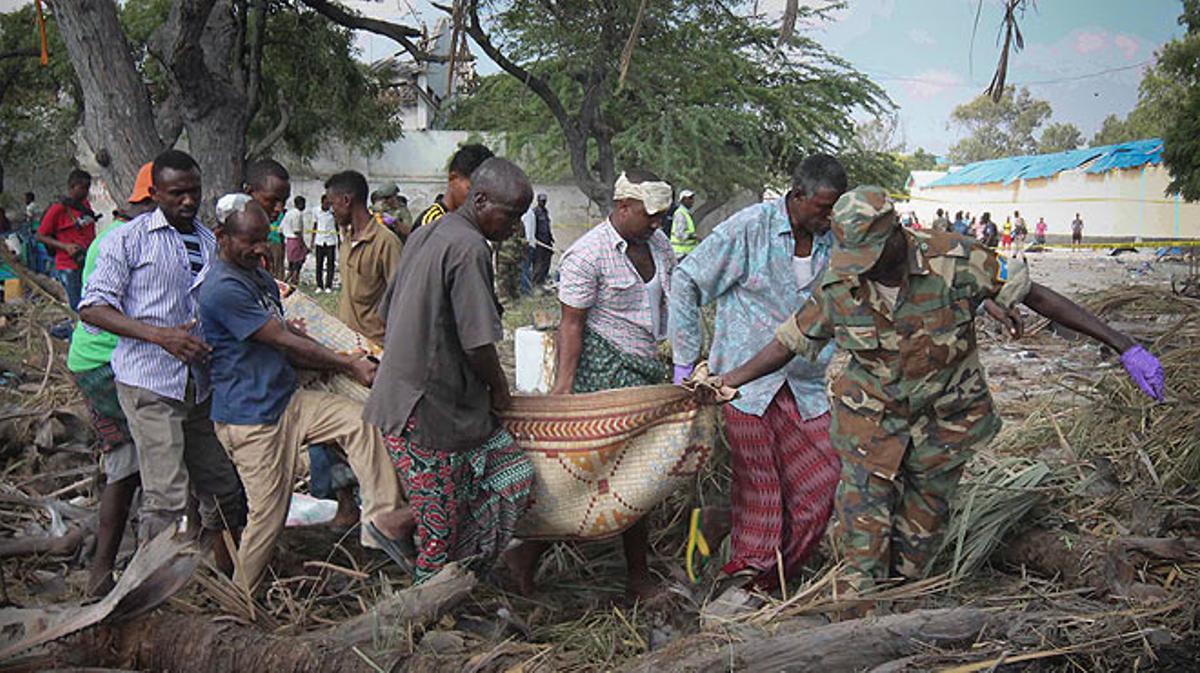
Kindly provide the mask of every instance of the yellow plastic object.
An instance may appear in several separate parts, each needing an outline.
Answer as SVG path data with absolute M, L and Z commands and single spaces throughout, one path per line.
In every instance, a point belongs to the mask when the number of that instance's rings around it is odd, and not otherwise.
M 22 301 L 23 297 L 23 291 L 22 284 L 20 279 L 5 279 L 3 287 L 4 303 L 12 303 Z
M 698 583 L 699 579 L 694 566 L 694 553 L 698 550 L 701 556 L 701 565 L 706 564 L 711 552 L 707 541 L 701 529 L 701 508 L 694 508 L 691 512 L 685 562 L 687 574 L 692 583 Z

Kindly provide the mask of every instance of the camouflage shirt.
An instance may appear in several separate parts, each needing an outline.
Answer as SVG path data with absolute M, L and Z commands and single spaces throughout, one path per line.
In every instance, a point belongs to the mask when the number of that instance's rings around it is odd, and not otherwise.
M 1007 308 L 1023 300 L 1030 286 L 1027 267 L 1010 261 L 964 237 L 940 232 L 905 230 L 909 249 L 908 270 L 894 307 L 873 286 L 856 275 L 843 277 L 829 270 L 821 279 L 821 286 L 795 315 L 778 328 L 777 338 L 795 352 L 813 360 L 830 339 L 853 356 L 846 370 L 830 384 L 829 391 L 834 414 L 832 436 L 834 447 L 888 479 L 893 478 L 911 438 L 940 441 L 949 449 L 988 440 L 1000 427 L 978 357 L 973 318 L 979 304 L 988 298 Z

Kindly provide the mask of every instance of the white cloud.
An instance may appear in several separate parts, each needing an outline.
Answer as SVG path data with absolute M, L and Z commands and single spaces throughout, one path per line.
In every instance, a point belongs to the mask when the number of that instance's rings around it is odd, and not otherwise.
M 1126 60 L 1133 60 L 1138 53 L 1141 47 L 1140 41 L 1135 37 L 1124 34 L 1118 34 L 1114 39 L 1114 44 L 1116 48 L 1122 52 Z
M 1102 30 L 1098 31 L 1080 30 L 1073 35 L 1073 47 L 1076 53 L 1081 54 L 1087 54 L 1103 50 L 1108 46 L 1109 37 L 1107 32 Z
M 935 69 L 920 72 L 910 78 L 902 80 L 901 85 L 908 96 L 919 101 L 926 101 L 937 97 L 947 91 L 958 87 L 965 82 L 960 75 L 944 69 Z
M 908 31 L 908 36 L 911 41 L 917 45 L 928 46 L 935 45 L 937 41 L 929 32 L 921 28 L 915 28 Z

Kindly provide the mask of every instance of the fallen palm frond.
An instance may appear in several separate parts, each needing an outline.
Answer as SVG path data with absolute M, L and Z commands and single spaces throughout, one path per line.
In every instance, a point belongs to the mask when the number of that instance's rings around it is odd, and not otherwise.
M 979 462 L 985 463 L 982 469 L 976 468 L 961 485 L 953 504 L 949 524 L 942 545 L 932 562 L 953 576 L 960 577 L 975 572 L 984 565 L 1006 536 L 1032 510 L 1046 498 L 1046 484 L 1054 479 L 1054 471 L 1045 462 L 1019 457 L 993 458 L 989 456 Z

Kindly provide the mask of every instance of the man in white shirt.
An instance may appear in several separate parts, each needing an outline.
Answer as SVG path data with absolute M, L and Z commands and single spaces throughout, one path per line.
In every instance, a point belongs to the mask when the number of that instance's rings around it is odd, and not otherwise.
M 305 241 L 307 231 L 311 230 L 311 213 L 306 212 L 306 200 L 302 195 L 294 198 L 294 208 L 287 211 L 280 226 L 280 232 L 284 239 L 285 254 L 288 272 L 286 278 L 287 283 L 294 286 L 299 284 L 300 274 L 308 253 L 308 247 Z
M 338 237 L 336 223 L 329 205 L 327 196 L 322 194 L 320 211 L 316 217 L 315 231 L 312 240 L 316 258 L 316 275 L 317 293 L 333 293 L 333 281 L 336 264 Z

